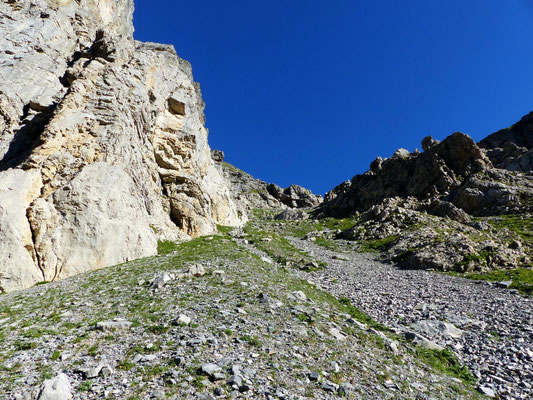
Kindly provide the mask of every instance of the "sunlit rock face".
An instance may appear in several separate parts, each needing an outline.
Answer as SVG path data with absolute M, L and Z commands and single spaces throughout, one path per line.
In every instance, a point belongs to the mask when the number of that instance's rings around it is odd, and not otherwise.
M 200 88 L 193 80 L 190 64 L 178 57 L 172 46 L 133 41 L 133 0 L 9 0 L 0 4 L 0 176 L 0 291 L 10 291 L 30 286 L 39 281 L 59 279 L 81 272 L 155 254 L 158 239 L 183 239 L 213 232 L 217 224 L 238 225 L 240 221 L 225 184 L 211 159 Z

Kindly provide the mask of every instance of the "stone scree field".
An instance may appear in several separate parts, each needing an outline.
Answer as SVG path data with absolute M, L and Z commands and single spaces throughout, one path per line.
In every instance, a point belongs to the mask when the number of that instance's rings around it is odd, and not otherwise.
M 524 400 L 531 395 L 533 353 L 531 345 L 532 323 L 532 299 L 512 291 L 432 272 L 399 270 L 376 261 L 373 254 L 353 252 L 353 243 L 342 241 L 303 240 L 298 238 L 321 223 L 324 230 L 342 226 L 343 220 L 282 222 L 269 219 L 269 212 L 257 213 L 243 230 L 220 227 L 220 233 L 182 243 L 160 242 L 158 255 L 0 296 L 0 398 L 5 399 L 140 399 L 161 398 L 221 399 L 228 398 L 257 399 L 479 399 L 485 396 Z M 336 246 L 335 252 L 324 247 Z

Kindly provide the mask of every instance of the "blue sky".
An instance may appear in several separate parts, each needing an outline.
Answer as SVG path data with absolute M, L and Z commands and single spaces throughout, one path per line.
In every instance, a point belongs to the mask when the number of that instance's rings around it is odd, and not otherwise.
M 405 0 L 361 1 L 357 0 L 215 1 L 136 0 L 135 39 L 174 44 L 179 55 L 192 63 L 195 80 L 200 81 L 205 102 L 210 147 L 226 151 L 226 160 L 258 178 L 284 187 L 296 183 L 322 194 L 358 173 L 363 173 L 376 156 L 389 157 L 399 146 L 413 151 L 428 134 L 439 140 L 456 131 L 464 132 L 479 140 L 498 129 L 511 125 L 533 109 L 533 0 Z

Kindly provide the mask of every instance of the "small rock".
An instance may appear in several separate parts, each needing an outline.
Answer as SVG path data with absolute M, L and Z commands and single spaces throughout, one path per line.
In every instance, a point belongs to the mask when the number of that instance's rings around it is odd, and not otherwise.
M 342 383 L 339 387 L 338 391 L 340 395 L 345 395 L 354 391 L 355 390 L 354 386 L 349 383 Z
M 160 289 L 173 279 L 171 275 L 165 272 L 157 276 L 152 282 L 152 286 L 158 289 Z
M 227 382 L 228 385 L 230 386 L 234 386 L 238 388 L 242 385 L 243 382 L 241 377 L 238 375 L 231 375 Z
M 320 374 L 318 372 L 314 371 L 313 371 L 309 373 L 308 376 L 311 381 L 318 381 L 320 377 Z
M 96 324 L 96 329 L 102 330 L 105 331 L 122 330 L 126 330 L 130 328 L 132 324 L 132 323 L 124 319 L 116 318 L 118 319 L 107 321 L 101 321 Z
M 496 396 L 496 395 L 493 389 L 487 386 L 479 386 L 477 389 L 479 392 L 488 397 L 493 398 Z
M 352 318 L 350 318 L 345 322 L 349 322 L 348 323 L 356 326 L 360 329 L 363 330 L 367 330 L 367 325 L 356 320 Z
M 322 389 L 328 392 L 336 392 L 337 390 L 337 388 L 332 384 L 327 382 L 323 382 L 321 385 Z
M 441 351 L 445 349 L 441 346 L 420 335 L 416 333 L 410 332 L 405 332 L 404 335 L 407 340 L 414 343 L 415 344 L 424 348 L 432 350 L 439 350 Z
M 192 322 L 191 318 L 184 314 L 180 314 L 178 318 L 175 321 L 176 324 L 181 325 L 188 325 Z
M 222 371 L 221 367 L 216 364 L 212 363 L 208 363 L 201 366 L 201 371 L 207 375 L 212 377 L 217 373 L 221 372 Z
M 495 283 L 496 287 L 507 289 L 508 288 L 513 284 L 513 281 L 511 280 L 509 281 L 500 281 Z
M 38 400 L 69 400 L 73 397 L 71 392 L 72 388 L 67 375 L 62 373 L 51 379 L 44 381 L 42 385 L 38 396 Z
M 105 377 L 112 375 L 113 371 L 112 367 L 106 362 L 100 362 L 98 365 L 86 371 L 84 375 L 86 379 L 93 379 L 99 376 L 100 374 Z
M 293 293 L 294 297 L 299 300 L 304 301 L 308 299 L 303 291 L 296 291 L 294 292 Z
M 203 266 L 199 264 L 193 264 L 193 265 L 189 267 L 188 274 L 195 277 L 200 277 L 204 275 L 205 275 L 206 272 Z
M 341 333 L 339 329 L 333 327 L 329 329 L 329 331 L 330 335 L 334 337 L 335 339 L 340 340 L 345 340 L 345 336 Z

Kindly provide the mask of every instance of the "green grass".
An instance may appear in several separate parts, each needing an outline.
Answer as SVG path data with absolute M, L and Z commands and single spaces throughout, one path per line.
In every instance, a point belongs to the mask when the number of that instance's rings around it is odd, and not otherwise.
M 269 232 L 255 228 L 249 224 L 244 229 L 248 239 L 255 247 L 269 255 L 274 261 L 281 264 L 294 266 L 303 270 L 309 271 L 323 268 L 326 264 L 318 261 L 307 253 L 294 247 L 286 238 L 273 232 Z M 314 262 L 317 266 L 313 267 L 310 265 Z
M 474 280 L 493 281 L 513 281 L 509 288 L 519 290 L 522 294 L 533 295 L 533 269 L 517 268 L 518 269 L 506 270 L 497 270 L 481 274 L 477 273 L 457 274 L 466 278 Z
M 217 231 L 222 234 L 229 234 L 234 228 L 230 226 L 217 225 Z
M 454 266 L 455 270 L 460 271 L 465 271 L 472 263 L 478 266 L 489 266 L 490 261 L 494 255 L 492 252 L 482 250 L 478 253 L 473 253 L 465 255 L 461 261 Z
M 158 248 L 157 250 L 159 255 L 165 255 L 171 253 L 179 249 L 179 244 L 173 241 L 167 240 L 163 240 L 165 241 L 159 241 L 158 244 Z
M 99 346 L 98 344 L 94 344 L 88 348 L 87 353 L 89 355 L 94 357 L 95 356 L 98 354 Z
M 506 228 L 515 234 L 522 240 L 524 244 L 533 244 L 533 217 L 521 215 L 509 214 L 511 215 L 502 215 L 496 218 L 490 219 L 488 221 L 491 225 L 498 229 Z
M 449 375 L 461 379 L 465 384 L 474 385 L 477 380 L 475 377 L 465 366 L 461 365 L 457 358 L 450 350 L 446 349 L 440 351 L 438 350 L 432 350 L 416 347 L 415 353 L 417 356 L 436 370 L 443 372 Z
M 243 341 L 247 342 L 249 344 L 254 347 L 261 347 L 262 344 L 260 340 L 255 336 L 244 335 L 239 338 Z
M 324 218 L 320 220 L 320 223 L 330 230 L 335 230 L 339 229 L 340 231 L 344 231 L 353 228 L 358 222 L 357 220 L 349 218 L 340 219 L 330 218 Z
M 54 361 L 58 360 L 61 356 L 61 352 L 59 350 L 55 350 L 50 359 L 52 361 Z
M 393 235 L 380 239 L 363 241 L 360 247 L 360 252 L 379 252 L 383 251 L 387 249 L 395 242 L 399 239 L 399 235 Z
M 389 331 L 389 329 L 383 325 L 382 325 L 377 322 L 372 318 L 354 306 L 353 306 L 349 298 L 343 297 L 339 299 L 334 298 L 329 301 L 338 302 L 337 306 L 347 313 L 353 318 L 358 321 L 366 324 L 369 326 L 381 331 Z
M 170 329 L 168 326 L 160 325 L 152 325 L 147 328 L 148 331 L 154 334 L 158 335 L 166 333 Z
M 81 392 L 88 392 L 91 388 L 93 384 L 93 381 L 91 380 L 88 380 L 81 382 L 78 388 L 78 391 Z

